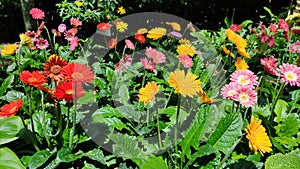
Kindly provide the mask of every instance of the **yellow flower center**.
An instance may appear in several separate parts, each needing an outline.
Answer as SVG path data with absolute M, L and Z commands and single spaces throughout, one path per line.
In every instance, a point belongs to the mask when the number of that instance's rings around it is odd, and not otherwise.
M 73 90 L 69 89 L 71 90 L 66 90 L 65 93 L 69 95 L 72 95 L 73 94 Z
M 38 80 L 36 78 L 32 77 L 28 79 L 28 82 L 33 83 L 31 82 L 36 82 Z
M 249 97 L 248 94 L 244 93 L 243 93 L 239 95 L 239 100 L 242 102 L 248 102 L 249 101 Z
M 83 75 L 81 73 L 77 72 L 76 72 L 72 74 L 72 78 L 77 79 L 82 79 L 83 77 Z
M 296 81 L 297 79 L 297 75 L 293 72 L 290 71 L 285 73 L 285 78 L 291 81 Z
M 250 83 L 250 80 L 247 79 L 243 76 L 241 76 L 238 80 L 239 84 L 246 85 Z
M 233 96 L 237 93 L 236 92 L 235 90 L 232 90 L 228 91 L 228 93 L 229 96 Z

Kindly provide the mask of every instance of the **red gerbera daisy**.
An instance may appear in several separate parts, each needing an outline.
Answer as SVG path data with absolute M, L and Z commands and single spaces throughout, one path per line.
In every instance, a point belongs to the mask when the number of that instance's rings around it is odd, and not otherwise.
M 43 84 L 46 83 L 46 78 L 41 72 L 37 71 L 35 71 L 31 73 L 28 71 L 25 71 L 21 72 L 19 76 L 20 80 L 24 82 L 26 84 L 28 84 L 32 86 L 36 86 L 35 87 Z
M 53 80 L 51 81 L 56 81 L 61 82 L 59 81 L 63 80 L 64 76 L 61 72 L 62 68 L 67 65 L 67 61 L 62 59 L 60 56 L 54 54 L 49 57 L 49 61 L 45 63 L 44 64 L 44 69 L 43 74 L 46 76 L 51 78 Z
M 107 42 L 108 48 L 111 49 L 115 48 L 117 44 L 117 39 L 113 38 Z
M 72 81 L 76 83 L 80 83 L 93 82 L 91 81 L 95 80 L 93 70 L 92 72 L 91 68 L 83 64 L 76 63 L 72 63 L 62 68 L 62 74 L 66 75 L 65 76 L 65 78 L 68 82 L 68 80 Z
M 135 34 L 135 40 L 136 38 L 139 43 L 144 43 L 146 40 L 146 38 L 141 34 Z
M 31 14 L 33 19 L 42 19 L 40 20 L 44 19 L 45 16 L 44 11 L 41 10 L 37 8 L 33 8 L 30 10 L 30 14 Z
M 20 99 L 16 100 L 18 101 L 12 101 L 8 104 L 5 104 L 2 108 L 1 106 L 0 117 L 9 117 L 15 115 L 19 110 L 22 106 L 23 105 L 23 101 Z
M 56 87 L 56 91 L 54 92 L 54 96 L 58 99 L 63 99 L 67 101 L 74 101 L 75 96 L 75 94 L 77 99 L 78 99 L 84 95 L 84 91 L 81 85 L 82 84 L 77 84 L 75 90 L 75 86 L 74 83 L 70 82 L 64 82 Z M 76 89 L 76 94 L 75 92 Z
M 106 30 L 110 29 L 111 25 L 107 23 L 100 23 L 97 25 L 97 29 L 104 31 L 108 31 Z

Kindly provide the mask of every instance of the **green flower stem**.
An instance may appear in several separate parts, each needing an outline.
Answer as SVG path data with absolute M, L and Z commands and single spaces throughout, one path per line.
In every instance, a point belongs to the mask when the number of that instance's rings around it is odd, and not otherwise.
M 149 108 L 147 107 L 146 118 L 146 122 L 148 128 L 149 125 Z
M 276 95 L 276 90 L 275 92 L 276 96 L 272 102 L 271 113 L 270 118 L 269 116 L 269 120 L 271 120 L 273 118 L 274 114 L 273 112 L 275 108 L 275 106 L 279 98 L 279 97 L 283 90 L 286 85 L 285 83 L 281 83 L 279 90 L 278 90 Z
M 75 133 L 76 125 L 76 117 L 77 101 L 77 83 L 75 83 L 74 92 L 74 111 L 73 115 L 72 128 L 70 132 L 69 144 L 69 148 L 72 149 L 73 147 L 73 138 Z
M 156 110 L 157 114 L 157 124 L 158 138 L 159 148 L 162 148 L 162 143 L 160 130 L 159 119 L 159 114 L 158 110 Z
M 43 125 L 43 130 L 47 144 L 50 149 L 51 147 L 51 146 L 48 136 L 46 132 L 47 131 L 46 124 L 47 126 L 46 112 L 44 110 L 44 96 L 42 90 L 40 90 L 41 98 L 42 114 L 43 121 L 42 119 Z
M 179 121 L 179 116 L 180 110 L 181 100 L 181 96 L 179 93 L 178 98 L 177 108 L 176 115 L 176 121 L 175 125 L 174 138 L 175 147 L 176 155 L 177 155 L 179 154 L 178 149 L 177 140 L 178 142 L 177 138 L 178 140 L 177 135 L 178 135 Z M 176 164 L 178 164 L 177 159 L 178 159 L 176 156 L 175 160 Z
M 36 134 L 34 129 L 33 116 L 32 106 L 33 108 L 32 103 L 32 93 L 31 89 L 32 90 L 31 86 L 30 86 L 28 94 L 29 98 L 28 96 L 29 104 L 29 113 L 31 125 L 31 129 L 33 134 L 34 139 L 33 137 L 33 142 L 32 142 L 34 147 L 35 147 L 37 151 L 41 151 L 40 150 L 37 144 L 37 139 Z
M 45 30 L 46 30 L 47 34 L 50 44 L 51 48 L 54 49 L 54 48 L 50 35 L 49 31 L 46 26 L 44 26 Z
M 59 127 L 58 132 L 59 130 L 57 138 L 58 142 L 58 147 L 61 148 L 62 146 L 62 142 L 63 138 L 62 137 L 63 131 L 62 127 L 63 129 L 62 124 L 62 119 L 61 106 L 59 101 L 57 101 L 57 108 L 56 106 L 57 115 L 58 129 Z

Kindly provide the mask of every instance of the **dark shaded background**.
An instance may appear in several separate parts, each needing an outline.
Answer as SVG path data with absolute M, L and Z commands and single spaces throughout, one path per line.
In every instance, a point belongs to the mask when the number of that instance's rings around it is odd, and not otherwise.
M 245 20 L 252 20 L 256 22 L 260 21 L 259 15 L 269 15 L 262 7 L 269 7 L 273 13 L 277 15 L 283 12 L 287 12 L 290 2 L 289 0 L 271 0 L 271 2 L 268 0 L 160 0 L 156 0 L 149 2 L 151 0 L 127 0 L 120 4 L 122 4 L 127 11 L 127 14 L 141 12 L 148 12 L 152 11 L 161 12 L 172 14 L 189 20 L 199 28 L 202 29 L 217 30 L 225 26 L 224 19 L 226 16 L 231 19 L 234 13 L 234 23 L 240 23 Z M 19 34 L 25 32 L 20 4 L 18 0 L 0 0 L 0 43 L 10 43 L 19 41 Z M 62 1 L 60 0 L 35 0 L 35 6 L 45 11 L 46 15 L 45 20 L 48 28 L 56 28 L 62 21 L 56 12 L 57 10 L 55 4 Z M 83 32 L 86 37 L 94 33 L 96 27 L 96 23 L 86 23 L 86 26 L 82 28 Z

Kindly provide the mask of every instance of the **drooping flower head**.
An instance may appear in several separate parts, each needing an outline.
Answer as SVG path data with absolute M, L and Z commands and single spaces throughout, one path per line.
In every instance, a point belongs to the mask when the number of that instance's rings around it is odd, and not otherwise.
M 154 82 L 148 82 L 145 87 L 144 87 L 139 90 L 139 100 L 140 102 L 144 102 L 144 104 L 148 104 L 148 103 L 153 101 L 155 100 L 155 96 L 158 92 L 159 90 L 159 86 Z
M 249 68 L 249 67 L 246 61 L 243 59 L 239 57 L 238 57 L 235 63 L 236 69 L 237 70 L 245 70 Z
M 87 66 L 84 64 L 75 63 L 71 63 L 62 68 L 62 74 L 65 75 L 65 80 L 67 81 L 71 81 L 75 83 L 90 83 L 94 80 L 95 80 L 94 76 L 95 76 L 91 68 Z
M 148 30 L 147 38 L 151 39 L 156 40 L 162 37 L 166 34 L 166 30 L 165 28 L 158 27 L 151 29 L 149 32 Z
M 76 99 L 78 99 L 84 95 L 84 91 L 81 85 L 82 84 L 77 84 L 75 88 L 75 84 L 71 82 L 63 82 L 63 83 L 59 85 L 56 87 L 56 91 L 54 92 L 54 96 L 58 99 L 64 99 L 65 101 L 69 101 L 74 102 L 75 95 L 76 95 Z
M 208 104 L 212 104 L 210 103 L 214 102 L 214 99 L 210 98 L 206 93 L 207 92 L 203 91 L 204 90 L 200 87 L 199 91 L 199 95 L 198 93 L 200 99 L 201 99 L 203 103 Z
M 71 41 L 74 36 L 75 36 L 77 32 L 77 28 L 73 28 L 67 31 L 65 31 L 64 35 L 66 40 Z
M 237 101 L 238 102 L 242 105 L 246 107 L 253 107 L 254 104 L 257 103 L 257 95 L 255 91 L 253 89 L 246 86 L 241 86 L 239 84 L 236 90 L 236 94 L 233 96 L 233 100 Z
M 36 41 L 36 47 L 39 49 L 46 49 L 49 45 L 48 41 L 46 39 L 42 38 L 38 38 Z
M 179 60 L 185 68 L 189 68 L 193 66 L 193 62 L 192 58 L 189 57 L 189 56 L 182 54 L 181 54 L 178 56 Z
M 10 55 L 12 55 L 16 53 L 17 49 L 17 45 L 15 44 L 8 44 L 8 45 L 4 47 L 1 51 L 1 55 L 5 56 Z
M 14 115 L 18 112 L 23 105 L 23 101 L 20 99 L 16 100 L 18 101 L 12 101 L 8 104 L 5 104 L 5 105 L 1 107 L 0 116 L 1 117 L 6 117 L 6 118 Z
M 74 49 L 78 46 L 79 38 L 76 36 L 75 36 L 71 38 L 70 43 L 70 51 L 76 50 Z
M 231 82 L 231 83 L 224 85 L 221 89 L 221 95 L 226 98 L 231 99 L 233 99 L 234 95 L 237 93 L 237 89 L 238 85 L 237 83 Z
M 234 82 L 238 84 L 239 85 L 247 87 L 252 89 L 253 88 L 258 84 L 257 79 L 258 79 L 256 75 L 254 75 L 254 73 L 252 71 L 248 70 L 237 70 L 231 74 L 230 78 L 231 82 Z
M 62 68 L 67 65 L 67 61 L 62 59 L 60 56 L 54 54 L 50 56 L 48 61 L 45 64 L 44 62 L 44 67 L 43 74 L 48 77 L 49 77 L 54 81 L 60 82 L 61 81 L 64 79 L 64 75 L 61 72 Z
M 146 47 L 146 53 L 145 51 L 146 56 L 147 56 L 152 59 L 153 63 L 157 64 L 162 63 L 164 63 L 166 60 L 165 54 L 161 53 L 163 52 L 157 51 L 158 50 L 151 48 L 153 47 Z
M 246 138 L 248 139 L 249 143 L 249 148 L 255 152 L 255 153 L 260 152 L 261 155 L 263 156 L 264 153 L 268 153 L 272 151 L 271 146 L 272 148 L 272 144 L 266 132 L 266 130 L 261 124 L 261 120 L 253 117 L 252 115 L 250 123 L 245 130 L 246 134 L 247 132 Z
M 273 75 L 277 75 L 278 74 L 277 71 L 278 63 L 276 59 L 272 56 L 268 58 L 264 58 L 260 59 L 261 63 L 264 67 L 265 70 L 269 73 Z
M 70 21 L 71 25 L 73 25 L 75 27 L 81 26 L 82 24 L 83 23 L 79 20 L 75 18 L 71 18 Z
M 130 66 L 132 62 L 132 57 L 131 59 L 130 55 L 125 54 L 121 60 L 117 63 L 114 65 L 115 69 L 115 71 L 120 72 L 124 70 L 124 69 L 129 67 Z
M 43 20 L 45 16 L 44 11 L 41 10 L 37 8 L 33 8 L 30 10 L 30 14 L 31 14 L 33 19 L 39 19 Z
M 188 55 L 192 57 L 194 56 L 196 52 L 196 49 L 193 45 L 189 44 L 182 44 L 178 46 L 176 51 L 177 51 L 178 54 Z
M 291 52 L 295 52 L 299 54 L 300 54 L 300 42 L 296 42 L 292 44 L 291 44 L 289 48 L 289 49 Z
M 41 72 L 37 71 L 35 71 L 31 73 L 28 71 L 24 71 L 19 74 L 19 77 L 21 81 L 22 81 L 26 84 L 33 86 L 38 86 L 43 84 L 46 83 L 46 78 Z
M 148 58 L 141 58 L 140 60 L 146 70 L 155 71 L 156 70 L 156 66 L 155 65 L 152 61 L 147 59 Z
M 300 68 L 295 65 L 290 64 L 286 63 L 284 63 L 280 66 L 279 73 L 280 71 L 281 80 L 287 84 L 291 84 L 289 85 L 293 86 L 295 85 L 300 86 Z
M 175 71 L 170 73 L 168 82 L 170 86 L 175 88 L 175 93 L 179 93 L 184 97 L 188 96 L 192 98 L 195 95 L 199 92 L 200 85 L 200 81 L 197 76 L 190 72 L 187 72 L 187 74 L 185 74 L 184 70 L 175 70 Z

